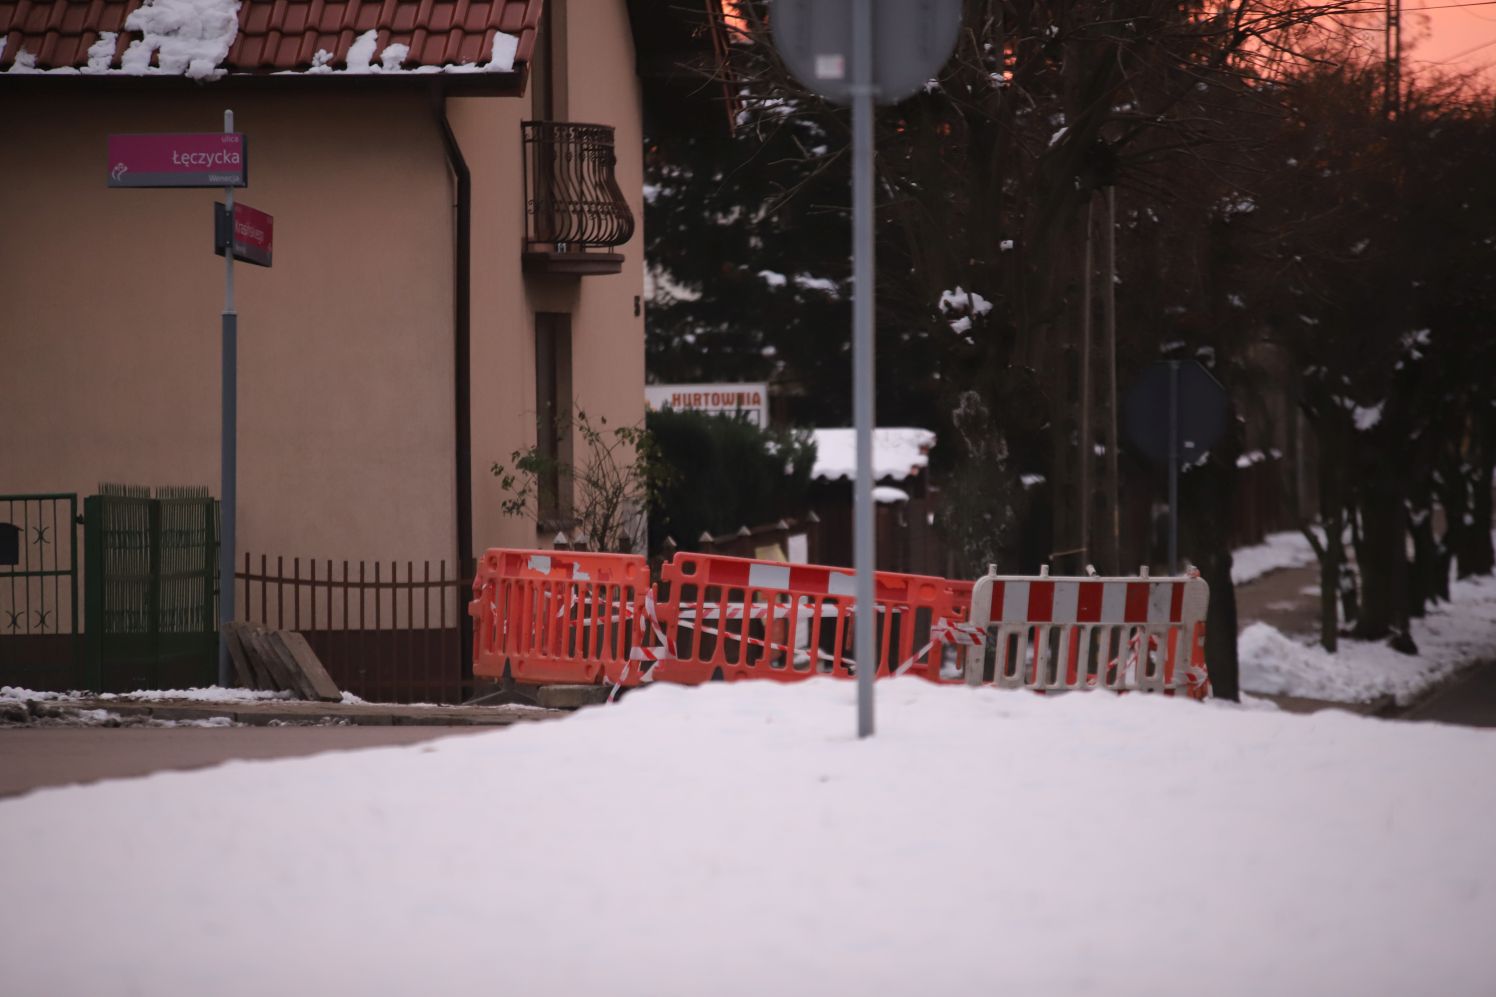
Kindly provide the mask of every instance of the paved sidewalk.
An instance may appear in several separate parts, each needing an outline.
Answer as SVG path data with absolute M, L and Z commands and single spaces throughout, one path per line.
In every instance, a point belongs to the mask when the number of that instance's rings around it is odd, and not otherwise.
M 1265 622 L 1287 635 L 1298 636 L 1318 636 L 1320 627 L 1319 570 L 1317 563 L 1305 566 L 1277 570 L 1235 587 L 1239 630 L 1255 622 Z
M 235 759 L 248 761 L 310 755 L 324 752 L 407 745 L 449 736 L 464 736 L 496 729 L 494 727 L 380 726 L 131 727 L 113 728 L 94 726 L 0 728 L 0 798 L 43 788 L 149 775 L 154 772 L 202 769 Z

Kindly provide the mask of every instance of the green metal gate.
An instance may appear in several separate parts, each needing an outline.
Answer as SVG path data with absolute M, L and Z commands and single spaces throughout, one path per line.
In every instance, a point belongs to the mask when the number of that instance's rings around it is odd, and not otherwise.
M 85 677 L 89 688 L 101 691 L 177 688 L 213 685 L 217 675 L 217 581 L 218 505 L 205 488 L 158 488 L 154 498 L 145 487 L 101 486 L 100 494 L 85 499 Z
M 0 606 L 0 684 L 46 691 L 62 691 L 77 688 L 83 683 L 78 604 L 77 497 L 74 493 L 0 495 Z

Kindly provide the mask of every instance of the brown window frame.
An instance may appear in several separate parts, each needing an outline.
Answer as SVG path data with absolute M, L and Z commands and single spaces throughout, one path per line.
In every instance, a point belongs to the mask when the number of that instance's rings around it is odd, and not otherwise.
M 570 528 L 573 510 L 570 476 L 562 470 L 569 469 L 573 458 L 571 422 L 572 416 L 572 342 L 570 313 L 536 312 L 535 317 L 536 437 L 538 453 L 545 465 L 537 485 L 536 506 L 540 530 L 548 532 Z

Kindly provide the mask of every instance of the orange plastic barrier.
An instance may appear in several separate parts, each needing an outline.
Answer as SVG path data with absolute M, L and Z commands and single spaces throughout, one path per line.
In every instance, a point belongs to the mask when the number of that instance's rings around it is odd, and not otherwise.
M 962 654 L 966 683 L 1052 691 L 1094 688 L 1182 693 L 1198 699 L 1210 694 L 1204 654 L 1205 619 L 1209 596 L 1209 586 L 1195 573 L 1181 577 L 1149 578 L 1014 577 L 989 574 L 975 582 L 970 627 L 974 638 Z
M 855 575 L 844 569 L 681 552 L 661 568 L 659 588 L 667 594 L 653 598 L 646 607 L 644 630 L 631 667 L 607 666 L 606 675 L 611 682 L 629 687 L 645 680 L 694 684 L 717 679 L 768 678 L 790 682 L 818 675 L 852 676 L 857 665 L 850 656 L 853 634 Z M 875 578 L 877 665 L 880 674 L 909 672 L 934 681 L 960 681 L 960 675 L 940 676 L 950 625 L 966 621 L 973 583 L 880 571 Z
M 648 564 L 643 556 L 559 551 L 490 549 L 479 564 L 468 614 L 475 618 L 473 668 L 475 676 L 501 678 L 507 673 L 516 681 L 535 684 L 562 683 L 592 684 L 598 682 L 610 667 L 620 672 L 634 648 L 649 582 Z

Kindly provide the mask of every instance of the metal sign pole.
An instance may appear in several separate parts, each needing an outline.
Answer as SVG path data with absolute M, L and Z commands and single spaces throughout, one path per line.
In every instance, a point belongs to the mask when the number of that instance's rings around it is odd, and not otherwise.
M 1169 480 L 1169 522 L 1168 559 L 1170 575 L 1178 575 L 1178 526 L 1179 522 L 1178 491 L 1180 467 L 1179 438 L 1179 361 L 1170 361 L 1169 384 L 1168 468 Z
M 225 252 L 225 303 L 222 315 L 221 372 L 221 514 L 219 558 L 219 601 L 218 684 L 226 688 L 231 682 L 230 663 L 224 625 L 234 621 L 234 592 L 237 437 L 237 318 L 234 301 L 233 264 L 233 185 L 224 187 L 229 236 Z M 223 128 L 225 133 L 233 133 L 233 110 L 225 110 Z
M 858 737 L 868 737 L 874 733 L 874 677 L 879 663 L 875 638 L 875 567 L 872 435 L 874 419 L 874 367 L 873 112 L 874 98 L 871 0 L 854 0 L 852 26 L 853 197 L 853 329 L 854 419 L 856 438 L 856 468 L 854 522 L 854 553 L 856 605 L 854 645 L 858 684 Z

